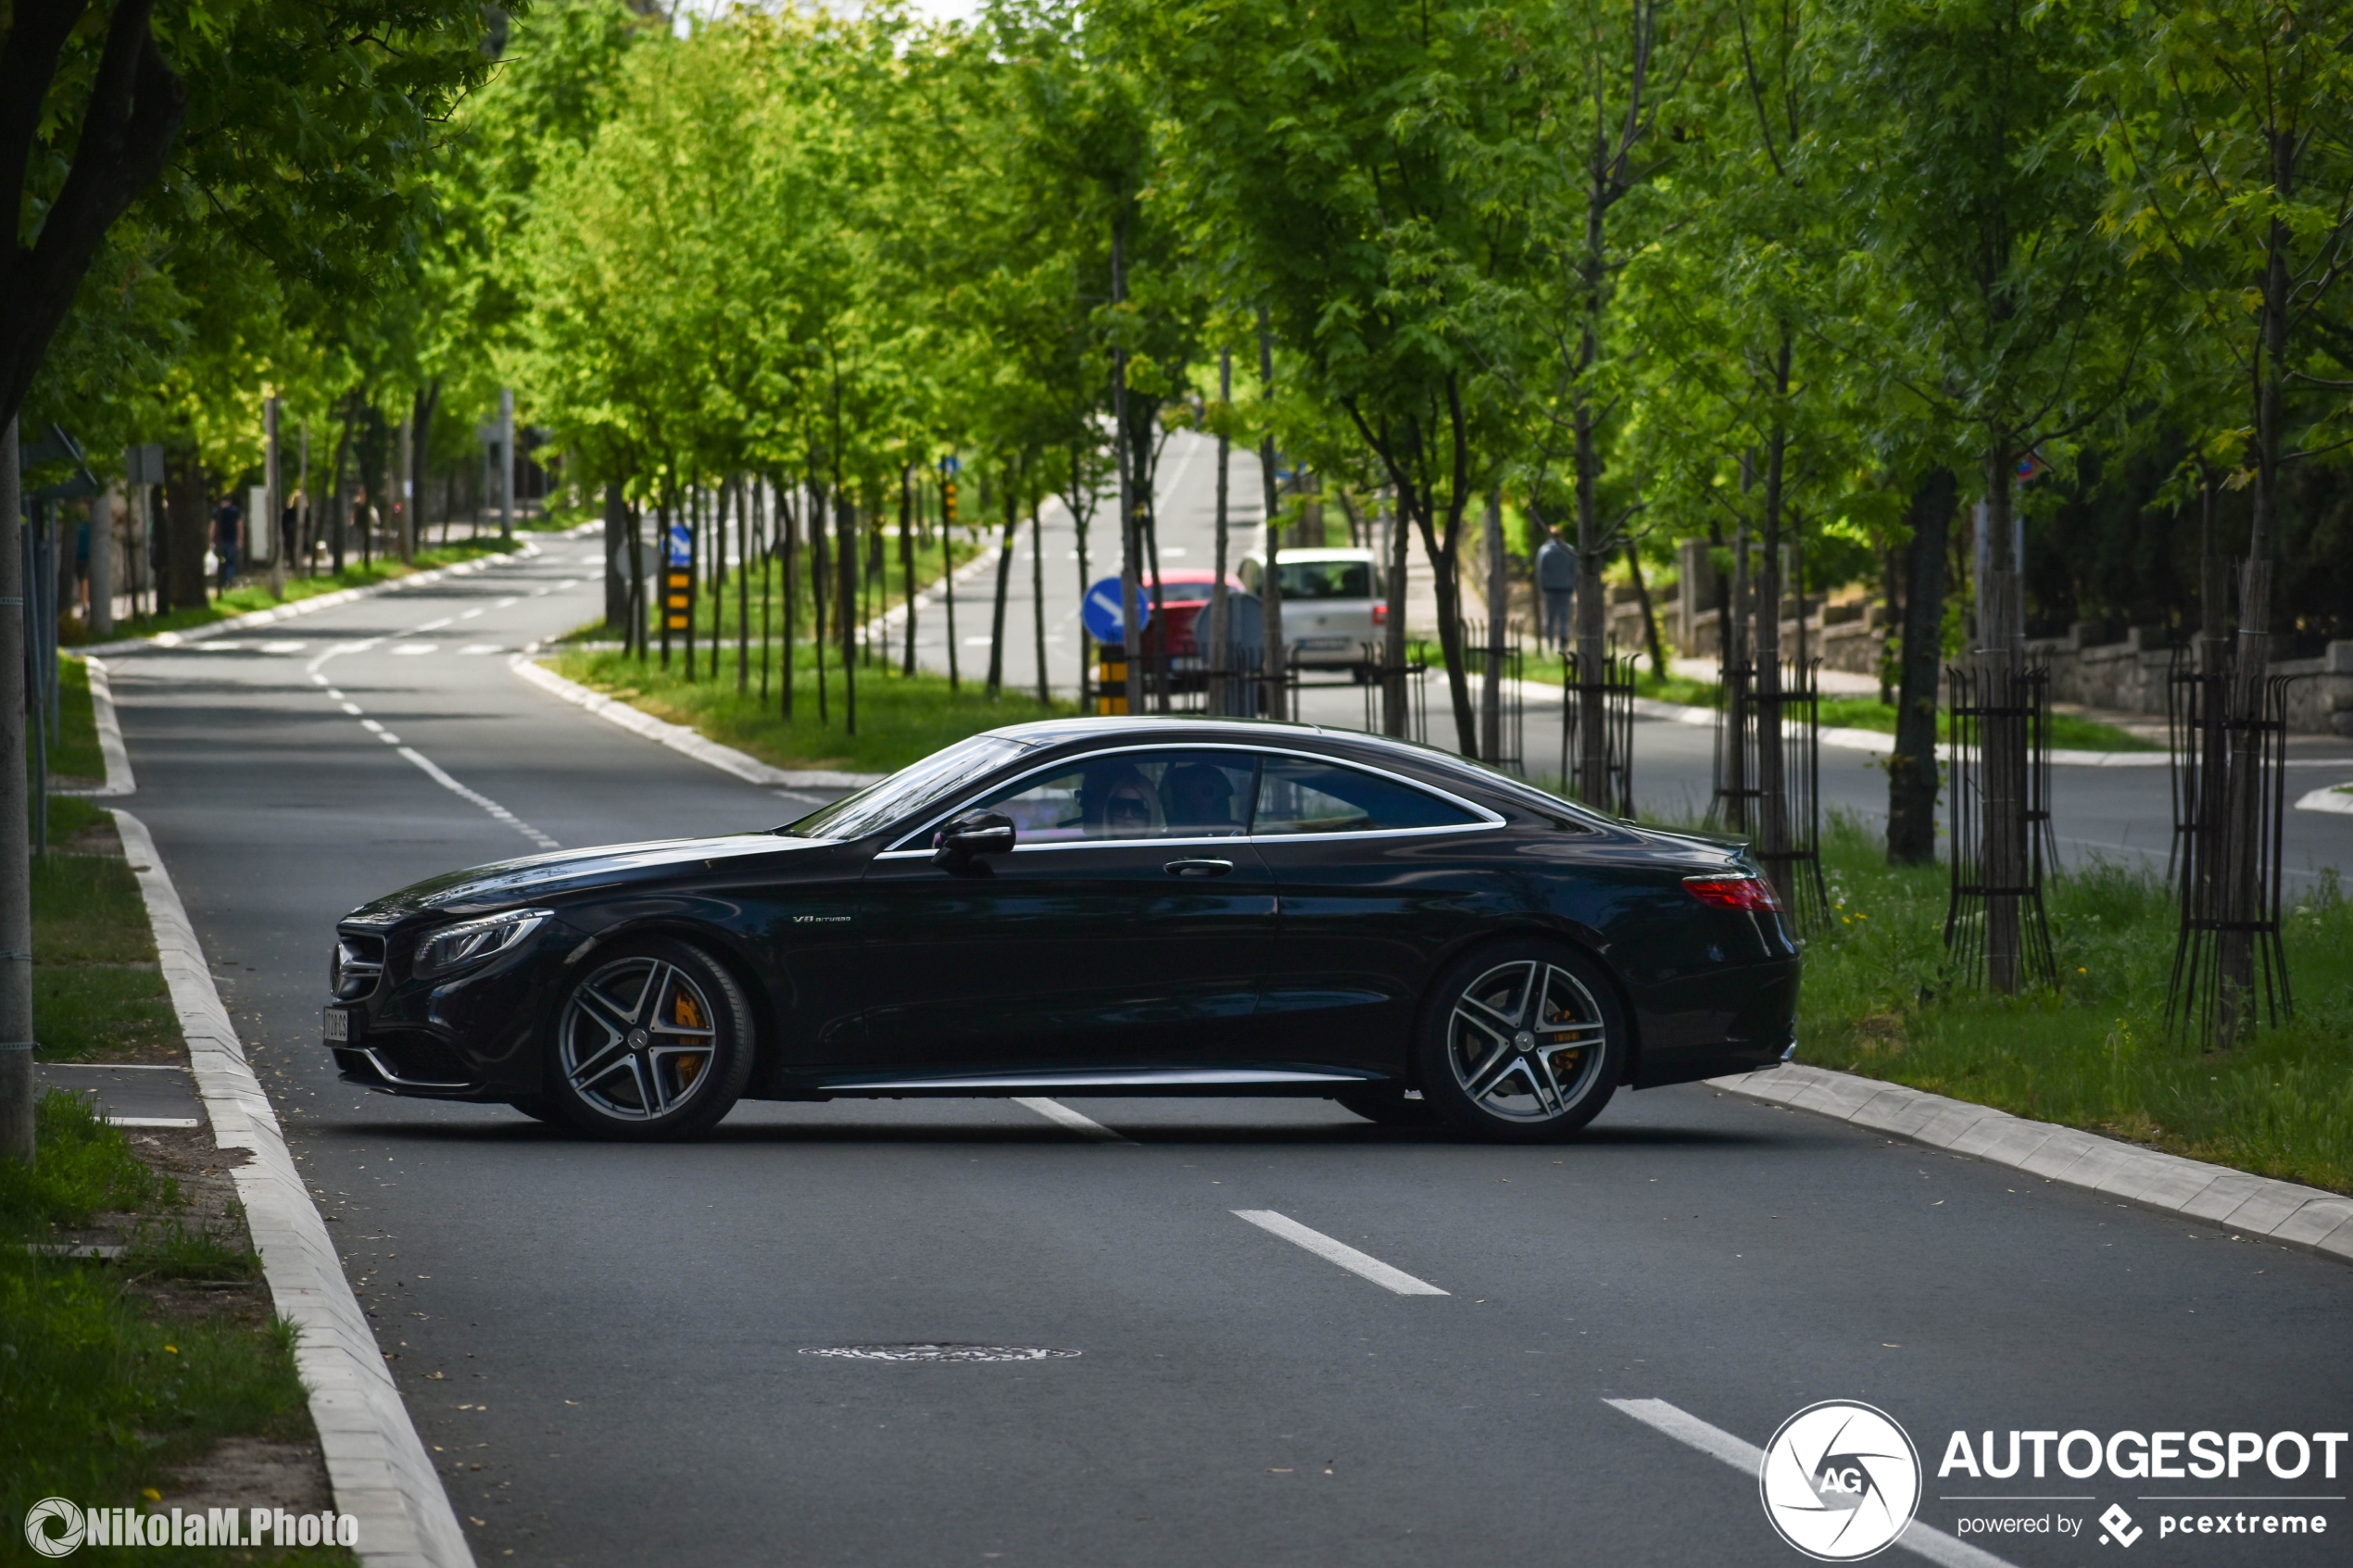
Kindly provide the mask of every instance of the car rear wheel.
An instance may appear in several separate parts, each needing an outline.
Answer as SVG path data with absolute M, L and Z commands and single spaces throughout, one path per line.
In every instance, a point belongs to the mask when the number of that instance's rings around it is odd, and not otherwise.
M 1623 1073 L 1628 1042 L 1623 1010 L 1597 965 L 1563 945 L 1529 940 L 1495 945 L 1469 955 L 1450 967 L 1433 989 L 1423 1019 L 1419 1069 L 1425 1095 L 1449 1125 L 1489 1141 L 1535 1143 L 1564 1138 L 1586 1125 L 1607 1103 Z
M 650 938 L 612 949 L 573 985 L 559 1012 L 549 1063 L 547 1102 L 563 1122 L 596 1135 L 626 1140 L 684 1139 L 703 1135 L 731 1110 L 749 1079 L 754 1037 L 749 1004 L 734 978 L 706 952 L 685 942 Z

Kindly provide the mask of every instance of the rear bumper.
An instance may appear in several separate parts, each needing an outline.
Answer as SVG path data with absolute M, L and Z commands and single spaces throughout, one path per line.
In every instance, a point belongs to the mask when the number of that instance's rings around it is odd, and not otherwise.
M 1780 1064 L 1793 1047 L 1801 971 L 1800 960 L 1794 956 L 1685 979 L 1636 998 L 1640 1046 L 1629 1082 L 1639 1089 L 1760 1070 Z

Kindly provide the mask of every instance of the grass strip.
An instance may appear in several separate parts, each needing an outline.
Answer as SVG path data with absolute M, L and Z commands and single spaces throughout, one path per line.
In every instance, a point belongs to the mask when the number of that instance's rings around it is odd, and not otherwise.
M 969 735 L 998 727 L 1076 711 L 1067 700 L 1041 709 L 1035 697 L 1007 691 L 993 701 L 969 678 L 952 691 L 946 677 L 920 671 L 910 678 L 878 665 L 856 671 L 857 734 L 847 732 L 842 671 L 829 661 L 826 672 L 826 717 L 821 721 L 812 649 L 795 649 L 794 716 L 785 720 L 773 648 L 769 698 L 760 700 L 757 662 L 749 692 L 737 693 L 732 653 L 719 678 L 686 679 L 681 659 L 665 672 L 655 656 L 643 661 L 616 650 L 570 651 L 551 665 L 562 676 L 780 767 L 875 772 L 892 771 Z
M 2177 931 L 2177 897 L 2159 876 L 2136 867 L 2091 859 L 2049 880 L 2045 897 L 2061 985 L 2007 998 L 1986 995 L 1950 972 L 1941 937 L 1950 884 L 1944 867 L 1888 867 L 1881 840 L 1851 819 L 1839 818 L 1825 834 L 1822 859 L 1832 907 L 1829 929 L 1808 939 L 1799 1026 L 1800 1060 L 1842 1069 L 2284 1180 L 2353 1193 L 2353 910 L 2332 877 L 2293 909 L 2284 935 L 2296 1013 L 2233 1051 L 2206 1051 L 2167 1026 L 2167 998 Z
M 510 553 L 521 548 L 522 541 L 488 535 L 476 539 L 463 539 L 417 552 L 411 563 L 384 557 L 366 566 L 349 562 L 341 572 L 286 578 L 283 600 L 271 596 L 266 581 L 244 579 L 228 592 L 201 605 L 176 608 L 159 616 L 144 616 L 118 621 L 115 635 L 126 638 L 184 631 L 348 588 L 369 586 L 485 556 Z

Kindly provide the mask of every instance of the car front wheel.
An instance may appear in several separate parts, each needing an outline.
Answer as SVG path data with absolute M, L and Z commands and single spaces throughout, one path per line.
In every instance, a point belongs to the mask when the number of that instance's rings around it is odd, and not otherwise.
M 1609 1100 L 1624 1070 L 1628 1042 L 1623 1012 L 1611 987 L 1592 961 L 1564 946 L 1531 940 L 1497 945 L 1468 955 L 1442 974 L 1424 1014 L 1419 1076 L 1425 1094 L 1447 1123 L 1465 1133 L 1489 1141 L 1535 1143 L 1564 1138 L 1586 1125 Z
M 750 1010 L 739 985 L 723 967 L 697 947 L 666 939 L 648 939 L 610 949 L 572 985 L 559 1012 L 549 1066 L 547 1102 L 566 1123 L 596 1135 L 626 1140 L 684 1139 L 703 1135 L 731 1110 L 748 1083 L 754 1052 Z

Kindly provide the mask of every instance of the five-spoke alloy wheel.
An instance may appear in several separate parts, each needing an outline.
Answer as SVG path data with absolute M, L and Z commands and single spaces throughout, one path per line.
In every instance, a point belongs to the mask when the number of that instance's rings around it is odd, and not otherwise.
M 1448 1123 L 1471 1135 L 1494 1141 L 1541 1142 L 1567 1136 L 1590 1122 L 1611 1098 L 1625 1066 L 1626 1025 L 1613 991 L 1590 960 L 1563 946 L 1524 939 L 1485 947 L 1454 963 L 1433 989 L 1424 1019 L 1418 1065 L 1423 1091 Z
M 747 1085 L 752 1062 L 752 1031 L 749 1003 L 732 975 L 698 947 L 663 938 L 627 943 L 599 956 L 572 987 L 559 1013 L 549 1063 L 547 1101 L 566 1123 L 599 1135 L 625 1139 L 684 1139 L 704 1134 L 730 1110 Z

